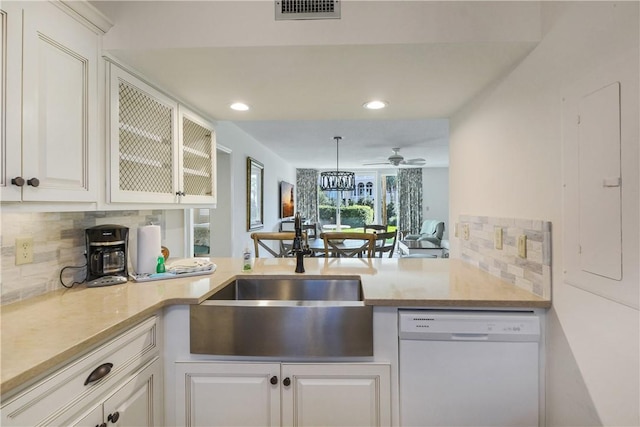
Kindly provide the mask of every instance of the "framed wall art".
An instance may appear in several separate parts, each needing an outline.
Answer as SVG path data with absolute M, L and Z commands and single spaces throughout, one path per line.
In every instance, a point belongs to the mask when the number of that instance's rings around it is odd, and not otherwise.
M 295 198 L 294 185 L 285 181 L 281 181 L 280 186 L 280 218 L 285 219 L 289 218 L 293 218 L 295 209 Z
M 247 231 L 257 230 L 263 228 L 264 224 L 263 205 L 264 173 L 264 165 L 251 157 L 247 157 Z

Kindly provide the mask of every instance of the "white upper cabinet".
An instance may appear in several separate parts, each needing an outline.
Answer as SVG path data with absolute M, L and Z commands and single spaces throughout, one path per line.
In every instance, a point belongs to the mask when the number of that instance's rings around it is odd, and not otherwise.
M 177 103 L 152 87 L 111 63 L 109 68 L 110 72 L 110 202 L 137 202 L 174 203 L 179 201 L 178 168 L 178 156 Z
M 179 109 L 179 135 L 182 171 L 181 181 L 182 201 L 186 203 L 199 203 L 212 204 L 216 203 L 216 141 L 214 129 L 207 121 L 180 104 Z
M 211 125 L 193 113 L 179 106 L 177 102 L 114 64 L 109 65 L 110 92 L 109 100 L 110 128 L 110 189 L 109 202 L 176 204 L 181 203 L 215 203 L 215 136 Z
M 97 201 L 96 172 L 92 169 L 97 143 L 97 71 L 99 35 L 50 2 L 3 2 L 2 7 L 5 59 L 2 69 L 4 108 L 2 114 L 6 128 L 2 135 L 3 148 L 1 186 L 3 201 L 30 201 L 93 202 Z

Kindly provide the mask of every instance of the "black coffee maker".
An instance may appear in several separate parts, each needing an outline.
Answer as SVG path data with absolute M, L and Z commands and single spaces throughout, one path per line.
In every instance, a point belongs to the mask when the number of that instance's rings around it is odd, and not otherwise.
M 101 225 L 86 229 L 85 232 L 87 263 L 87 281 L 98 279 L 104 277 L 120 277 L 127 278 L 127 272 L 128 236 L 129 228 L 117 225 Z

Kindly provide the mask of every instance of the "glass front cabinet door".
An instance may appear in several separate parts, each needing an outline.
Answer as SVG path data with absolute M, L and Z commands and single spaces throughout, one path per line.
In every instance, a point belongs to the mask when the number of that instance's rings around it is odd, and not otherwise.
M 180 204 L 216 204 L 215 157 L 216 144 L 213 126 L 201 117 L 180 105 L 173 99 L 112 63 L 110 69 L 110 187 L 109 202 Z

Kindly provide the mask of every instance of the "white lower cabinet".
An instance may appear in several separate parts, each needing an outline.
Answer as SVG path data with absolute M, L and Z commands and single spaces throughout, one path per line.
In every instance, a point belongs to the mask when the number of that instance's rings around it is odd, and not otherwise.
M 217 362 L 177 362 L 176 367 L 176 382 L 177 386 L 176 403 L 177 424 L 188 426 L 339 426 L 391 426 L 391 416 L 390 365 L 378 363 L 247 363 Z
M 162 368 L 158 357 L 142 369 L 134 374 L 111 394 L 77 419 L 66 421 L 56 422 L 55 424 L 77 427 L 105 427 L 112 424 L 123 427 L 149 427 L 161 425 L 162 416 L 161 377 Z
M 276 363 L 253 364 L 245 363 L 204 362 L 200 363 L 176 363 L 176 383 L 177 425 L 198 426 L 280 426 L 280 365 Z
M 282 400 L 282 426 L 391 426 L 390 366 L 385 364 L 282 364 L 283 387 Z M 286 385 L 288 378 L 291 382 L 289 386 Z
M 123 332 L 87 354 L 70 361 L 34 384 L 10 396 L 2 396 L 0 425 L 5 426 L 78 426 L 88 427 L 125 426 L 163 426 L 162 363 L 160 356 L 158 337 L 159 317 L 153 316 Z

